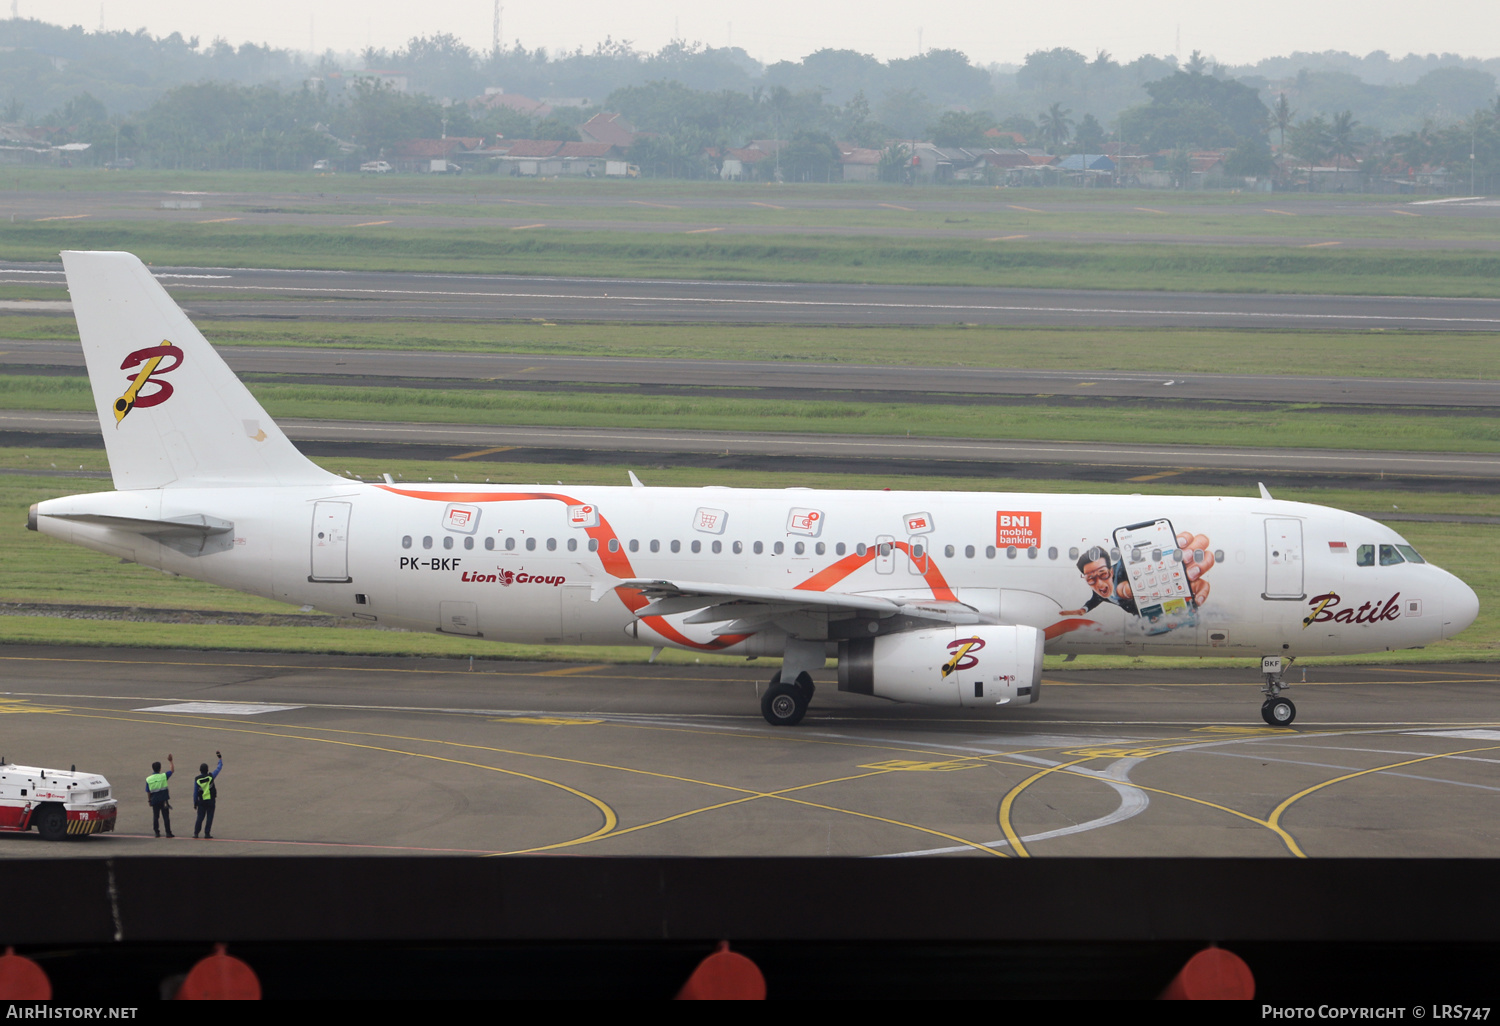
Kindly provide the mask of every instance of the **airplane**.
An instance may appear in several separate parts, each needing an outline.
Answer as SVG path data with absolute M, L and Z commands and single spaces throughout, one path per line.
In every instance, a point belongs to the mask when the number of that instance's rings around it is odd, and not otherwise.
M 1458 577 L 1431 564 L 1391 528 L 1352 513 L 1270 497 L 1231 497 L 646 487 L 631 472 L 629 487 L 565 487 L 353 481 L 320 468 L 300 453 L 136 256 L 121 252 L 64 252 L 63 259 L 115 490 L 46 500 L 31 507 L 28 528 L 125 560 L 284 602 L 392 627 L 505 641 L 564 645 L 638 645 L 783 660 L 760 703 L 768 724 L 792 727 L 804 718 L 827 657 L 836 656 L 838 690 L 904 702 L 964 708 L 1024 707 L 1039 700 L 1044 652 L 1260 657 L 1264 721 L 1283 728 L 1295 720 L 1284 674 L 1293 658 L 1416 648 L 1459 633 L 1477 618 L 1478 596 Z

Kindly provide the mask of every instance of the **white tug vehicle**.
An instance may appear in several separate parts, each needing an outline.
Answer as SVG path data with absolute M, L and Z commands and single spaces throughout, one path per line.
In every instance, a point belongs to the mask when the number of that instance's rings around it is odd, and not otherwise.
M 106 779 L 96 774 L 76 772 L 76 766 L 67 771 L 6 763 L 0 757 L 0 832 L 23 832 L 35 827 L 44 839 L 54 840 L 115 831 L 118 804 Z

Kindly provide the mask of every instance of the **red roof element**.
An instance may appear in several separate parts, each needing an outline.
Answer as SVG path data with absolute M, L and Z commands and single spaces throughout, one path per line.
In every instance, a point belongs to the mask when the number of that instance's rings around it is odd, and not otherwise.
M 541 118 L 550 115 L 553 109 L 549 104 L 519 94 L 501 93 L 494 93 L 475 98 L 469 102 L 472 107 L 507 108 L 526 114 Z
M 511 142 L 505 154 L 510 157 L 541 158 L 554 156 L 565 143 L 555 140 L 527 140 L 523 139 Z
M 617 147 L 613 144 L 601 142 L 565 142 L 556 156 L 562 158 L 601 158 L 613 155 Z
M 1008 138 L 1014 142 L 1017 146 L 1024 145 L 1027 139 L 1020 133 L 1007 131 L 1003 131 L 997 128 L 991 128 L 984 133 L 987 138 L 1000 139 Z
M 397 157 L 412 159 L 432 159 L 449 157 L 458 152 L 475 150 L 482 146 L 483 139 L 478 137 L 449 137 L 445 139 L 413 139 L 402 141 L 395 146 L 394 152 Z
M 627 150 L 633 143 L 637 133 L 633 126 L 623 119 L 622 115 L 604 112 L 597 114 L 577 128 L 581 136 L 587 142 L 606 143 Z

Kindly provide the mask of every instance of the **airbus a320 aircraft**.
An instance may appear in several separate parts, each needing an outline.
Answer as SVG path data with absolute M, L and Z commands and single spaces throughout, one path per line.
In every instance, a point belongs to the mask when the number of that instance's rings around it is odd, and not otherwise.
M 1479 600 L 1466 583 L 1429 563 L 1391 529 L 1368 519 L 1326 507 L 1258 498 L 643 487 L 543 487 L 352 482 L 321 469 L 301 455 L 137 258 L 127 253 L 71 252 L 62 254 L 116 491 L 57 498 L 31 507 L 30 528 L 126 560 L 279 600 L 392 626 L 505 641 L 566 645 L 634 644 L 783 659 L 761 703 L 771 725 L 794 725 L 804 717 L 826 657 L 837 655 L 839 690 L 901 701 L 960 707 L 1023 705 L 1038 701 L 1043 652 L 1261 656 L 1267 723 L 1289 725 L 1297 712 L 1284 695 L 1283 659 L 1411 648 L 1454 635 L 1475 620 Z

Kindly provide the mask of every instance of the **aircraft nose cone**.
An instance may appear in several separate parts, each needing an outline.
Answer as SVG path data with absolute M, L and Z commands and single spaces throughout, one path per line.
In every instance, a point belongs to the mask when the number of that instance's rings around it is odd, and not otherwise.
M 1469 586 L 1455 577 L 1445 595 L 1443 637 L 1448 638 L 1458 634 L 1472 624 L 1477 617 L 1479 610 L 1479 603 L 1477 595 Z

